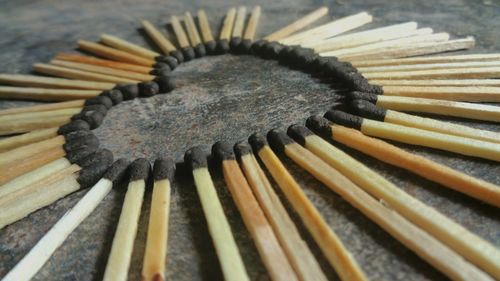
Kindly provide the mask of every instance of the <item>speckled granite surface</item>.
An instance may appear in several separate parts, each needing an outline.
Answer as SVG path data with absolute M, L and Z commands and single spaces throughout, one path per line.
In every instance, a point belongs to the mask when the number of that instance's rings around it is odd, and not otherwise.
M 201 59 L 183 65 L 175 71 L 179 86 L 171 94 L 125 102 L 110 111 L 104 123 L 96 132 L 104 147 L 111 149 L 117 157 L 155 157 L 168 155 L 180 162 L 184 151 L 191 146 L 201 144 L 208 147 L 217 140 L 235 141 L 245 139 L 253 132 L 264 132 L 273 127 L 285 128 L 292 123 L 301 122 L 309 115 L 325 111 L 338 97 L 333 89 L 302 73 L 285 68 L 274 62 L 246 56 L 237 57 L 226 55 Z M 227 8 L 235 3 L 225 0 L 206 2 L 194 1 L 56 1 L 44 0 L 36 1 L 0 1 L 0 72 L 27 73 L 34 62 L 47 61 L 58 52 L 72 50 L 78 38 L 95 40 L 101 32 L 111 33 L 141 44 L 148 44 L 137 30 L 139 19 L 146 18 L 157 24 L 166 24 L 168 16 L 189 10 L 194 13 L 197 7 L 205 8 L 215 28 Z M 398 4 L 383 0 L 371 1 L 292 1 L 248 1 L 246 5 L 262 4 L 264 10 L 259 34 L 265 34 L 325 3 L 337 17 L 365 10 L 376 16 L 371 27 L 412 20 L 440 31 L 449 31 L 453 36 L 474 35 L 479 45 L 476 50 L 482 52 L 500 49 L 499 1 L 402 1 Z M 446 278 L 409 251 L 355 209 L 288 160 L 283 159 L 309 196 L 372 280 L 442 280 Z M 221 274 L 193 184 L 188 178 L 179 176 L 172 199 L 167 280 L 221 280 Z M 92 214 L 77 228 L 36 276 L 34 280 L 99 280 L 102 276 L 125 191 L 113 190 Z M 397 184 L 401 188 L 447 215 L 481 237 L 500 247 L 500 215 L 497 209 L 490 207 L 414 175 L 347 149 L 350 153 Z M 80 191 L 0 231 L 0 277 L 4 275 L 86 191 Z M 227 190 L 219 176 L 214 174 L 217 188 L 252 280 L 269 280 L 265 270 Z M 422 148 L 397 144 L 402 147 L 493 183 L 500 184 L 500 165 L 493 162 Z M 143 208 L 130 271 L 130 280 L 138 280 L 141 268 L 150 198 L 148 192 Z M 338 279 L 308 234 L 292 212 L 302 232 L 331 280 Z M 452 121 L 500 132 L 500 125 L 461 120 Z M 0 101 L 0 108 L 31 104 L 31 102 Z

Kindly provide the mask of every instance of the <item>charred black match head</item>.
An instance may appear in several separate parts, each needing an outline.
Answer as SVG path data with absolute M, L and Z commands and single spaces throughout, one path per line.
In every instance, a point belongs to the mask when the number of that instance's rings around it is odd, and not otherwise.
M 310 117 L 309 117 L 306 122 L 306 126 L 314 132 L 324 137 L 329 138 L 332 136 L 332 130 L 331 126 L 332 124 L 330 121 L 319 115 L 314 115 Z
M 101 162 L 109 163 L 107 164 L 110 165 L 113 163 L 113 158 L 114 158 L 113 154 L 110 150 L 106 149 L 98 149 L 97 151 L 84 158 L 77 162 L 78 165 L 85 168 L 86 167 L 95 165 Z
M 98 111 L 90 111 L 92 112 L 87 112 L 83 114 L 80 118 L 82 120 L 88 123 L 90 127 L 90 129 L 94 129 L 100 126 L 102 123 L 104 119 L 105 115 Z
M 60 135 L 63 135 L 73 131 L 86 130 L 90 130 L 90 125 L 86 122 L 82 120 L 73 120 L 71 122 L 61 126 L 59 128 L 57 133 Z
M 294 46 L 286 45 L 285 45 L 282 49 L 278 57 L 279 62 L 285 65 L 288 65 L 290 57 L 294 49 Z
M 362 125 L 363 119 L 363 118 L 342 111 L 336 110 L 331 110 L 327 112 L 326 112 L 324 116 L 327 119 L 333 122 L 334 123 L 348 127 L 360 130 Z
M 139 93 L 139 89 L 137 84 L 121 84 L 115 87 L 115 88 L 119 90 L 122 94 L 124 100 L 130 100 L 138 97 Z
M 207 53 L 205 47 L 205 45 L 200 43 L 201 44 L 197 44 L 194 48 L 195 54 L 197 58 L 204 57 Z
M 159 93 L 160 89 L 159 84 L 154 81 L 149 81 L 145 82 L 142 82 L 138 84 L 139 90 L 140 95 L 146 97 L 150 97 L 155 95 Z
M 117 160 L 107 169 L 107 170 L 104 174 L 103 178 L 105 178 L 109 180 L 115 184 L 121 181 L 125 175 L 127 171 L 127 169 L 130 164 L 130 162 L 126 159 L 121 158 Z
M 89 147 L 97 146 L 99 145 L 99 141 L 97 137 L 93 134 L 89 134 L 82 137 L 73 139 L 67 140 L 63 146 L 63 148 L 66 152 L 84 148 Z
M 169 75 L 171 71 L 170 67 L 166 66 L 168 67 L 158 68 L 156 68 L 150 71 L 149 74 L 156 76 Z
M 191 47 L 190 46 L 182 48 L 182 52 L 184 57 L 184 61 L 186 62 L 191 60 L 195 58 L 196 56 L 194 49 Z
M 261 47 L 259 55 L 264 58 L 269 59 L 278 59 L 280 53 L 284 46 L 284 45 L 281 44 L 277 42 L 267 42 Z
M 224 39 L 217 41 L 217 45 L 216 52 L 219 54 L 225 54 L 229 52 L 230 50 L 230 46 L 228 40 Z
M 239 158 L 240 158 L 245 155 L 251 154 L 252 153 L 252 149 L 248 142 L 244 141 L 240 141 L 234 145 L 234 151 Z
M 379 107 L 368 101 L 364 100 L 353 100 L 350 104 L 352 108 L 354 113 L 363 117 L 380 121 L 384 121 L 387 111 L 386 109 Z
M 252 45 L 252 41 L 248 39 L 244 39 L 240 44 L 238 47 L 238 53 L 245 54 L 250 53 Z
M 217 162 L 220 163 L 224 161 L 225 160 L 236 160 L 235 155 L 233 150 L 233 146 L 229 143 L 224 141 L 217 141 L 212 147 L 212 155 Z
M 154 163 L 153 174 L 154 181 L 160 181 L 166 179 L 172 182 L 174 178 L 176 166 L 174 161 L 170 158 L 158 158 L 160 159 L 156 159 Z
M 172 76 L 159 76 L 154 79 L 154 81 L 158 84 L 159 88 L 159 93 L 166 93 L 170 92 L 174 89 L 176 85 L 175 80 Z
M 173 57 L 177 60 L 177 64 L 179 64 L 183 62 L 184 62 L 184 56 L 182 52 L 178 50 L 174 50 L 169 53 L 169 56 Z M 172 69 L 174 69 L 173 67 Z
M 109 109 L 113 106 L 113 102 L 109 97 L 101 95 L 86 100 L 84 105 L 86 106 L 89 105 L 98 105 L 100 104 L 105 106 L 107 110 L 108 109 Z
M 110 98 L 114 106 L 122 102 L 123 100 L 123 95 L 120 90 L 116 89 L 112 89 L 110 90 L 106 90 L 101 93 L 100 96 L 104 96 Z
M 148 177 L 151 169 L 151 166 L 149 160 L 144 158 L 138 158 L 131 163 L 129 167 L 130 173 L 130 181 L 145 180 L 147 180 Z
M 87 188 L 94 185 L 101 179 L 108 169 L 110 167 L 111 163 L 103 162 L 99 162 L 94 165 L 91 165 L 86 167 L 81 170 L 77 179 L 78 183 L 80 184 L 80 188 Z
M 87 105 L 83 107 L 81 112 L 79 114 L 81 115 L 86 114 L 92 112 L 98 112 L 104 115 L 108 114 L 107 113 L 107 107 L 101 104 L 95 104 L 93 105 Z M 76 119 L 81 119 L 79 118 L 73 118 Z
M 294 142 L 290 137 L 286 135 L 286 133 L 280 130 L 276 129 L 273 129 L 267 133 L 267 139 L 271 147 L 274 150 L 280 153 L 283 153 L 285 149 L 285 146 Z
M 157 62 L 153 64 L 153 68 L 158 69 L 165 69 L 163 68 L 171 70 L 171 68 L 169 64 L 164 62 Z
M 216 54 L 217 44 L 214 40 L 207 42 L 203 43 L 205 44 L 205 49 L 207 53 L 207 54 L 212 55 Z
M 83 148 L 70 151 L 67 151 L 65 157 L 70 163 L 78 163 L 90 155 L 98 150 L 98 143 L 96 146 L 95 144 L 92 146 L 88 146 Z
M 293 139 L 300 144 L 304 146 L 306 141 L 306 137 L 312 135 L 314 133 L 304 126 L 298 124 L 294 124 L 290 126 L 289 125 L 287 132 L 288 136 L 289 136 Z
M 158 62 L 164 63 L 168 65 L 169 66 L 171 70 L 173 70 L 178 66 L 178 62 L 177 58 L 176 58 L 172 56 L 158 56 L 154 59 Z
M 64 135 L 65 141 L 67 142 L 76 139 L 86 136 L 90 134 L 92 134 L 90 130 L 78 130 L 76 131 L 72 131 L 65 134 Z
M 258 40 L 252 43 L 251 50 L 251 52 L 255 54 L 259 54 L 261 50 L 261 48 L 269 41 L 262 39 L 260 40 Z
M 378 95 L 373 94 L 369 93 L 362 92 L 356 91 L 352 91 L 348 93 L 347 92 L 347 97 L 352 100 L 364 100 L 368 101 L 372 103 L 376 103 L 378 99 Z
M 264 146 L 268 145 L 266 138 L 262 135 L 257 133 L 254 133 L 249 137 L 248 141 L 252 147 L 255 152 L 258 153 Z
M 238 48 L 240 44 L 242 41 L 241 37 L 232 37 L 230 41 L 230 48 L 231 52 L 236 53 L 238 52 Z
M 202 168 L 206 168 L 208 167 L 207 160 L 207 154 L 203 149 L 201 146 L 196 146 L 191 148 L 185 152 L 184 159 L 185 164 L 193 170 L 195 169 Z

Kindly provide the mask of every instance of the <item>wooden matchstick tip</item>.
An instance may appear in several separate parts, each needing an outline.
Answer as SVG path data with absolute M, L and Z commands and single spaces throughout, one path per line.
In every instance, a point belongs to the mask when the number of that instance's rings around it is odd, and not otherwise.
M 369 93 L 361 92 L 357 91 L 354 91 L 347 93 L 347 97 L 352 100 L 364 100 L 368 101 L 372 103 L 376 103 L 378 99 L 378 95 L 373 94 Z
M 88 135 L 92 133 L 88 130 L 76 130 L 78 131 L 73 131 L 65 134 L 63 135 L 65 139 L 66 142 L 69 142 L 75 139 L 77 139 Z
M 63 149 L 67 152 L 94 146 L 99 146 L 99 141 L 97 137 L 93 134 L 88 134 L 88 135 L 78 138 L 67 140 L 65 144 L 63 145 Z
M 101 93 L 100 96 L 104 96 L 110 98 L 114 106 L 122 102 L 123 100 L 123 96 L 121 92 L 117 89 L 113 89 L 109 90 L 106 90 Z
M 166 179 L 172 183 L 175 175 L 176 166 L 175 162 L 170 158 L 160 158 L 155 160 L 154 164 L 153 173 L 153 177 L 155 181 L 160 181 Z
M 194 50 L 197 58 L 199 58 L 204 57 L 207 53 L 206 49 L 204 44 L 200 43 L 194 47 Z
M 169 55 L 167 56 L 159 56 L 155 57 L 156 62 L 165 63 L 173 70 L 177 67 L 179 62 L 178 61 L 175 57 Z
M 169 56 L 171 56 L 175 58 L 177 61 L 179 65 L 181 63 L 184 62 L 184 57 L 182 52 L 178 50 L 174 50 L 169 53 Z
M 184 159 L 185 164 L 193 170 L 195 169 L 202 168 L 206 168 L 208 167 L 207 162 L 207 155 L 201 146 L 197 146 L 191 148 L 185 152 Z
M 228 142 L 222 141 L 217 141 L 212 147 L 212 155 L 217 162 L 220 163 L 224 161 L 225 160 L 236 160 L 235 155 L 233 150 L 233 146 Z
M 216 52 L 219 54 L 225 54 L 229 52 L 230 51 L 230 47 L 229 43 L 227 39 L 221 39 L 223 40 L 218 40 L 217 43 Z
M 106 160 L 98 162 L 94 165 L 90 165 L 85 167 L 81 170 L 77 179 L 78 183 L 80 184 L 80 188 L 86 188 L 92 186 L 96 183 L 101 179 L 108 169 L 112 163 L 112 161 L 107 162 Z
M 98 146 L 96 144 L 95 146 L 91 146 L 82 148 L 67 152 L 65 156 L 65 157 L 70 163 L 74 163 L 78 164 L 82 161 L 87 157 L 98 150 Z
M 63 135 L 73 131 L 84 130 L 90 130 L 90 125 L 86 122 L 82 120 L 73 120 L 71 122 L 61 126 L 59 128 L 57 133 L 60 135 Z
M 155 95 L 159 93 L 160 92 L 160 88 L 158 84 L 154 81 L 145 81 L 147 82 L 142 82 L 138 84 L 139 92 L 141 96 L 146 97 L 150 97 Z
M 267 139 L 272 149 L 278 152 L 283 153 L 286 145 L 290 144 L 295 142 L 290 138 L 290 137 L 286 135 L 286 133 L 282 131 L 277 129 L 272 129 L 274 130 L 269 131 L 267 135 Z
M 213 40 L 211 41 L 205 42 L 205 47 L 207 54 L 212 55 L 216 54 L 217 47 L 217 43 Z
M 304 126 L 298 124 L 294 124 L 290 126 L 289 125 L 287 132 L 288 136 L 289 136 L 293 139 L 300 144 L 304 146 L 306 141 L 307 136 L 313 135 L 313 133 L 309 129 Z
M 248 141 L 252 147 L 255 152 L 258 153 L 263 147 L 268 145 L 266 138 L 264 136 L 257 133 L 254 133 L 249 137 Z
M 250 145 L 245 141 L 240 141 L 234 145 L 234 151 L 237 156 L 237 157 L 241 158 L 242 156 L 247 155 L 252 153 L 252 149 Z
M 121 181 L 121 180 L 125 175 L 127 171 L 128 166 L 130 165 L 130 161 L 127 160 L 127 159 L 121 158 L 117 160 L 108 168 L 103 177 L 109 180 L 115 184 Z
M 100 126 L 102 123 L 105 117 L 105 115 L 99 111 L 86 111 L 88 112 L 83 112 L 72 117 L 72 120 L 82 120 L 88 123 L 90 127 L 90 129 L 94 129 Z
M 320 135 L 328 138 L 332 136 L 332 131 L 331 127 L 332 123 L 328 120 L 319 115 L 314 115 L 310 117 L 309 117 L 306 122 L 306 126 L 314 132 Z
M 331 110 L 327 112 L 326 112 L 324 116 L 327 119 L 333 122 L 334 123 L 352 128 L 359 130 L 361 129 L 363 118 L 342 111 L 336 110 Z
M 123 97 L 123 100 L 131 100 L 137 98 L 139 94 L 139 89 L 137 84 L 120 84 L 115 87 L 115 88 L 121 92 Z
M 168 93 L 172 91 L 176 87 L 176 83 L 175 78 L 174 78 L 171 76 L 159 76 L 154 79 L 154 81 L 158 84 L 159 88 L 159 93 Z
M 184 57 L 184 60 L 185 62 L 193 60 L 195 58 L 196 58 L 195 50 L 191 47 L 190 46 L 182 48 L 182 52 Z
M 380 121 L 384 121 L 387 111 L 387 110 L 377 106 L 370 102 L 365 100 L 361 100 L 359 99 L 357 100 L 352 100 L 350 103 L 351 109 L 352 107 L 352 112 L 363 117 Z
M 138 158 L 131 163 L 129 167 L 130 173 L 130 181 L 143 180 L 147 180 L 148 177 L 151 170 L 151 165 L 148 159 L 144 158 Z
M 113 105 L 113 102 L 109 97 L 100 95 L 86 100 L 84 104 L 84 105 L 88 106 L 89 105 L 102 105 L 106 107 L 106 109 L 110 109 Z
M 77 164 L 82 167 L 86 168 L 87 167 L 96 165 L 99 163 L 103 162 L 108 163 L 110 166 L 113 162 L 114 157 L 112 152 L 110 150 L 106 149 L 98 149 L 97 151 L 84 158 L 80 161 Z

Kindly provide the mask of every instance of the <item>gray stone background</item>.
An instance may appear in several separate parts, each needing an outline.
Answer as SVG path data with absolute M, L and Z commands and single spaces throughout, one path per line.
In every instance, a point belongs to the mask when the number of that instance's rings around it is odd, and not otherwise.
M 305 74 L 280 66 L 275 62 L 252 57 L 224 55 L 219 57 L 208 57 L 184 64 L 174 72 L 179 85 L 171 94 L 125 102 L 111 110 L 102 126 L 95 131 L 103 146 L 112 150 L 116 156 L 129 158 L 170 156 L 181 162 L 184 151 L 194 145 L 204 145 L 208 148 L 217 140 L 238 141 L 246 138 L 253 132 L 263 133 L 274 127 L 285 129 L 290 124 L 304 122 L 309 115 L 323 112 L 339 97 L 332 88 Z M 230 6 L 243 4 L 250 7 L 259 3 L 264 10 L 257 33 L 265 35 L 322 5 L 330 7 L 330 16 L 336 18 L 366 10 L 374 15 L 374 22 L 364 28 L 369 28 L 407 21 L 417 21 L 420 25 L 451 33 L 454 37 L 474 35 L 477 40 L 476 52 L 493 52 L 500 48 L 500 1 L 473 1 L 459 0 L 437 1 L 311 1 L 303 0 L 281 1 L 250 1 L 240 3 L 224 0 L 206 1 L 121 1 L 60 1 L 52 0 L 21 1 L 0 1 L 0 71 L 8 73 L 28 73 L 33 63 L 49 61 L 56 53 L 74 50 L 77 39 L 97 40 L 100 33 L 110 33 L 148 47 L 147 42 L 138 30 L 140 18 L 164 26 L 171 15 L 179 15 L 188 10 L 195 13 L 198 7 L 206 10 L 214 31 L 218 29 L 222 16 Z M 447 279 L 403 246 L 339 197 L 291 162 L 283 159 L 299 183 L 372 280 L 443 280 Z M 193 183 L 188 177 L 178 175 L 171 204 L 167 280 L 222 280 L 221 273 Z M 120 211 L 125 189 L 112 191 L 91 215 L 76 229 L 36 276 L 34 280 L 98 280 L 102 277 Z M 500 216 L 498 210 L 405 171 L 344 148 L 347 152 L 388 178 L 410 194 L 442 212 L 471 231 L 500 247 Z M 86 191 L 80 191 L 65 198 L 0 231 L 0 276 L 5 275 L 51 227 Z M 270 280 L 229 193 L 219 175 L 213 172 L 218 191 L 249 273 L 253 280 Z M 500 166 L 493 162 L 419 147 L 397 144 L 403 148 L 496 184 L 500 184 Z M 144 203 L 129 276 L 131 280 L 139 280 L 146 234 L 150 197 L 149 191 Z M 293 218 L 331 280 L 339 279 L 291 209 Z M 500 132 L 498 124 L 455 119 L 451 121 Z M 0 108 L 33 104 L 25 101 L 0 101 Z

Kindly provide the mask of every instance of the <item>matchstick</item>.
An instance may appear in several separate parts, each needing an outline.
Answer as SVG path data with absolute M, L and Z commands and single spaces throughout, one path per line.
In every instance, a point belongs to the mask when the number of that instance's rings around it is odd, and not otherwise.
M 47 64 L 39 63 L 33 64 L 33 70 L 36 72 L 54 76 L 66 78 L 83 80 L 90 81 L 104 82 L 117 83 L 138 83 L 141 81 L 131 79 L 91 72 L 89 71 L 78 70 L 65 67 L 58 66 Z
M 278 41 L 289 36 L 294 33 L 298 31 L 315 22 L 324 16 L 328 14 L 328 7 L 324 6 L 312 12 L 290 24 L 276 31 L 271 34 L 266 36 L 264 39 L 268 41 Z
M 88 90 L 107 90 L 113 88 L 115 84 L 109 83 L 78 80 L 74 80 L 58 78 L 46 77 L 30 75 L 14 74 L 0 74 L 0 83 L 18 86 L 45 88 L 75 89 Z
M 268 145 L 266 140 L 262 136 L 253 134 L 249 139 L 249 141 L 260 158 L 286 197 L 300 217 L 302 221 L 332 266 L 343 280 L 366 280 L 364 274 L 349 251 L 345 247 L 341 241 L 328 225 L 312 202 L 308 198 L 301 188 L 284 166 Z
M 198 10 L 197 14 L 199 26 L 204 45 L 206 50 L 208 54 L 214 54 L 216 49 L 216 45 L 217 45 L 214 39 L 207 16 L 204 10 Z
M 357 115 L 379 121 L 411 127 L 447 134 L 496 143 L 500 143 L 500 134 L 492 131 L 483 130 L 448 122 L 445 122 L 430 118 L 425 118 L 393 110 L 389 110 L 379 107 L 368 101 L 364 100 L 354 99 L 350 104 L 353 111 Z
M 268 219 L 290 262 L 300 280 L 327 280 L 318 263 L 308 247 L 300 235 L 298 231 L 281 202 L 278 196 L 274 191 L 269 181 L 257 162 L 249 145 L 243 141 L 235 145 L 234 149 L 238 157 L 247 180 Z M 361 274 L 357 280 L 367 280 Z M 353 275 L 349 280 L 354 280 Z
M 55 128 L 41 129 L 34 130 L 30 132 L 20 135 L 7 138 L 0 139 L 0 152 L 4 152 L 12 149 L 18 147 L 48 139 L 57 136 L 58 127 Z
M 125 78 L 136 81 L 149 81 L 153 80 L 156 76 L 122 70 L 118 70 L 113 68 L 105 67 L 73 62 L 57 60 L 51 60 L 50 64 L 69 68 L 74 69 L 86 71 L 113 76 Z
M 202 57 L 206 55 L 206 51 L 205 46 L 202 42 L 195 23 L 191 14 L 192 13 L 186 12 L 185 15 L 184 20 L 186 27 L 187 32 L 192 46 L 193 46 L 196 56 L 197 57 Z
M 176 49 L 172 42 L 165 37 L 153 24 L 146 20 L 142 20 L 142 25 L 146 32 L 153 40 L 162 51 L 164 54 L 169 55 L 176 58 L 179 63 L 183 63 L 184 59 L 182 52 Z
M 155 161 L 153 173 L 154 184 L 151 203 L 146 245 L 145 250 L 141 281 L 161 281 L 165 280 L 165 272 L 167 253 L 168 232 L 171 186 L 172 186 L 175 172 L 175 164 L 171 158 L 160 158 Z
M 111 60 L 100 59 L 95 57 L 76 54 L 58 53 L 54 59 L 64 61 L 68 61 L 88 64 L 118 69 L 134 72 L 145 74 L 149 74 L 153 69 L 152 67 L 149 67 L 132 64 L 113 61 Z
M 500 86 L 500 79 L 462 79 L 458 80 L 446 79 L 439 79 L 425 80 L 421 79 L 409 80 L 411 79 L 398 80 L 373 79 L 369 82 L 376 85 L 387 86 L 447 86 L 464 87 L 487 86 Z
M 0 86 L 0 99 L 18 99 L 27 100 L 50 101 L 61 101 L 70 100 L 85 99 L 94 97 L 100 94 L 102 92 L 98 90 L 84 90 L 62 89 L 31 88 L 19 87 Z
M 396 96 L 422 98 L 457 101 L 480 102 L 500 102 L 500 87 L 486 87 L 488 86 L 480 87 L 445 87 L 437 86 L 433 87 L 419 86 L 383 86 L 382 88 L 384 96 Z M 468 69 L 464 71 L 474 71 L 474 69 Z M 442 70 L 443 73 L 451 70 Z M 448 76 L 453 74 L 444 74 Z M 481 71 L 485 71 L 485 69 L 481 69 Z M 460 72 L 464 72 L 462 69 Z
M 470 79 L 496 78 L 500 77 L 500 66 L 492 66 L 490 67 L 482 67 L 460 68 L 436 69 L 415 70 L 396 72 L 373 72 L 363 73 L 363 76 L 368 79 L 387 79 L 391 80 L 404 79 Z
M 201 147 L 193 147 L 187 151 L 184 157 L 184 162 L 190 166 L 196 188 L 203 210 L 208 227 L 221 267 L 225 280 L 231 281 L 242 280 L 250 280 L 247 273 L 229 224 L 224 212 L 208 169 L 206 156 Z
M 346 32 L 359 27 L 372 21 L 372 16 L 365 12 L 362 12 L 357 14 L 341 18 L 319 26 L 293 35 L 280 40 L 279 42 L 286 45 L 300 45 L 306 42 L 309 44 L 312 42 L 319 42 L 323 40 Z
M 231 145 L 221 142 L 217 142 L 212 148 L 212 156 L 216 157 L 222 166 L 223 176 L 229 190 L 247 228 L 254 242 L 264 264 L 267 269 L 272 280 L 300 280 L 294 271 L 273 230 L 271 225 L 259 205 L 235 158 Z
M 71 116 L 80 113 L 82 109 L 82 106 L 78 107 L 76 107 L 60 109 L 44 111 L 36 112 L 29 112 L 14 114 L 4 115 L 0 116 L 0 122 L 12 121 L 13 120 L 43 118 L 57 116 Z
M 230 46 L 229 44 L 235 19 L 236 15 L 236 9 L 234 8 L 230 8 L 227 13 L 224 19 L 217 44 L 217 50 L 219 54 L 226 53 L 230 50 Z
M 241 43 L 238 48 L 239 52 L 247 53 L 251 48 L 252 44 L 254 40 L 261 13 L 261 7 L 259 6 L 255 6 L 252 11 L 245 30 L 242 39 L 243 39 Z
M 360 179 L 367 183 L 364 188 L 375 181 L 370 180 L 374 177 L 365 177 L 357 170 L 350 179 L 328 164 L 311 152 L 295 142 L 284 133 L 273 129 L 268 135 L 268 140 L 274 150 L 281 151 L 296 163 L 352 205 L 423 259 L 452 279 L 457 280 L 493 280 L 491 278 L 438 240 L 426 232 L 434 229 L 421 229 L 403 217 L 406 213 L 400 214 L 392 209 L 400 206 L 415 215 L 410 216 L 415 224 L 422 223 L 415 216 L 422 218 L 424 213 L 432 215 L 427 218 L 437 223 L 437 227 L 451 235 L 450 239 L 442 239 L 446 243 L 456 245 L 450 241 L 466 244 L 476 251 L 474 255 L 467 251 L 463 251 L 461 247 L 456 247 L 457 251 L 462 250 L 460 253 L 472 258 L 478 253 L 491 264 L 486 264 L 482 261 L 478 263 L 482 268 L 493 269 L 492 274 L 498 274 L 498 258 L 494 257 L 497 251 L 494 247 L 480 238 L 470 233 L 464 228 L 422 204 L 418 206 L 419 201 L 409 196 L 402 199 L 405 193 L 398 188 L 390 192 L 383 188 L 376 189 L 393 199 L 400 204 L 394 206 L 389 199 L 390 208 L 386 207 L 376 198 L 372 197 L 375 188 L 370 189 L 370 194 L 366 192 L 353 181 Z M 487 251 L 494 256 L 488 256 Z M 485 249 L 484 253 L 479 249 Z M 409 206 L 411 202 L 414 206 Z
M 378 72 L 391 72 L 412 71 L 423 70 L 446 69 L 473 68 L 490 67 L 500 67 L 500 60 L 497 61 L 489 61 L 467 62 L 443 63 L 429 64 L 421 64 L 399 65 L 386 66 L 366 67 L 361 67 L 357 68 L 359 72 L 365 73 Z
M 63 216 L 37 243 L 19 263 L 5 275 L 3 281 L 15 281 L 30 280 L 51 256 L 56 249 L 60 246 L 73 231 L 98 205 L 110 191 L 114 183 L 117 183 L 123 175 L 128 165 L 127 160 L 118 159 L 97 183 L 80 199 L 78 203 Z
M 14 120 L 8 120 L 0 123 L 0 136 L 7 135 L 12 135 L 12 134 L 28 132 L 34 130 L 40 129 L 57 127 L 70 122 L 72 115 L 65 114 L 67 115 L 54 116 L 50 116 L 42 118 L 33 118 Z M 1 116 L 4 117 L 11 117 L 9 116 Z M 45 111 L 40 113 L 46 113 Z M 80 109 L 77 110 L 80 111 Z
M 84 40 L 78 40 L 78 48 L 85 51 L 96 55 L 102 57 L 117 61 L 139 65 L 144 66 L 150 67 L 155 64 L 155 61 L 151 59 L 147 59 L 133 54 L 102 45 L 102 44 L 92 42 Z
M 176 36 L 177 40 L 182 52 L 184 57 L 184 61 L 189 61 L 195 58 L 195 55 L 194 50 L 190 45 L 189 41 L 185 32 L 179 20 L 176 16 L 172 16 L 170 22 L 172 26 L 172 28 Z
M 448 151 L 464 155 L 473 156 L 496 161 L 500 161 L 500 144 L 488 142 L 451 135 L 420 129 L 377 121 L 360 117 L 336 110 L 330 110 L 325 115 L 324 117 L 337 124 L 353 128 L 359 130 L 364 134 L 371 136 L 397 141 L 404 143 L 422 146 Z
M 496 53 L 491 54 L 471 54 L 459 55 L 437 56 L 418 57 L 410 58 L 388 59 L 365 60 L 352 62 L 353 65 L 357 67 L 369 67 L 380 66 L 399 65 L 422 64 L 427 63 L 431 64 L 444 63 L 472 62 L 485 61 L 494 61 L 500 59 L 500 54 Z
M 354 92 L 350 95 L 358 98 L 367 100 L 382 108 L 391 110 L 430 113 L 439 115 L 452 116 L 456 117 L 487 121 L 500 122 L 500 109 L 498 106 L 470 103 L 431 99 L 396 96 L 375 95 L 357 92 Z
M 132 162 L 129 167 L 130 173 L 130 177 L 128 186 L 117 227 L 108 259 L 104 275 L 103 280 L 108 281 L 123 281 L 127 279 L 134 243 L 137 231 L 139 218 L 147 180 L 151 169 L 149 160 L 143 158 L 139 158 Z
M 127 41 L 112 35 L 106 34 L 101 34 L 100 41 L 104 44 L 120 50 L 134 54 L 148 59 L 155 60 L 156 57 L 161 55 L 160 54 L 149 49 Z
M 366 136 L 359 131 L 334 124 L 325 119 L 318 116 L 312 116 L 307 121 L 307 126 L 314 131 L 345 145 L 360 151 L 379 160 L 407 170 L 425 178 L 457 191 L 468 195 L 477 199 L 495 206 L 500 206 L 499 188 L 498 186 L 465 174 L 423 157 L 405 151 L 384 141 Z
M 29 106 L 21 107 L 17 107 L 1 110 L 0 111 L 0 116 L 3 116 L 17 114 L 32 112 L 40 112 L 54 110 L 71 108 L 80 107 L 84 105 L 85 101 L 83 100 L 72 100 L 74 101 L 61 102 L 44 104 Z
M 246 11 L 246 7 L 242 6 L 240 6 L 237 11 L 231 36 L 230 45 L 230 49 L 234 50 L 238 47 L 242 40 L 245 25 Z

